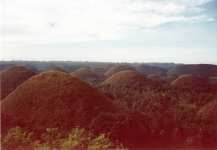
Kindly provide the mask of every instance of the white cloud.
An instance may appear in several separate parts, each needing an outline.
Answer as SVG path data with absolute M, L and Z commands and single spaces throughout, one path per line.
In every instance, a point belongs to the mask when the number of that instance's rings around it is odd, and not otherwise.
M 78 1 L 70 0 L 2 0 L 1 3 L 2 10 L 1 11 L 1 32 L 3 44 L 47 43 L 51 42 L 74 41 L 72 42 L 81 41 L 100 40 L 109 39 L 117 39 L 122 37 L 131 30 L 143 27 L 149 28 L 150 27 L 155 27 L 166 23 L 175 22 L 191 22 L 204 20 L 213 21 L 213 18 L 208 17 L 203 14 L 203 5 L 212 0 L 142 0 L 76 0 Z M 186 13 L 194 14 L 187 16 Z

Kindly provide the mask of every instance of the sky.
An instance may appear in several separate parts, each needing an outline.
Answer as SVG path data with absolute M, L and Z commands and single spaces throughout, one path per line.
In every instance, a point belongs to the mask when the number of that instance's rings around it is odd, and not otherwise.
M 81 61 L 143 62 L 165 62 L 188 63 L 208 63 L 217 64 L 217 0 L 0 0 L 0 50 L 1 60 L 58 60 Z

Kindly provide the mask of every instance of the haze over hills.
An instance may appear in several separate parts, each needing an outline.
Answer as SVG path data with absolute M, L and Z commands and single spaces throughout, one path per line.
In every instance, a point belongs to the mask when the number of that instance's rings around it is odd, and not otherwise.
M 217 76 L 217 65 L 205 64 L 197 64 L 191 65 L 185 64 L 187 65 L 178 65 L 174 67 L 170 70 L 169 70 L 168 74 L 171 75 L 176 75 L 191 74 L 197 76 L 205 76 L 203 77 Z
M 88 67 L 92 69 L 95 69 L 100 68 L 104 70 L 104 72 L 113 66 L 116 66 L 117 70 L 121 71 L 122 67 L 126 69 L 134 68 L 134 69 L 138 68 L 138 71 L 142 71 L 142 67 L 152 67 L 154 68 L 150 68 L 150 71 L 154 71 L 157 69 L 162 72 L 166 71 L 168 75 L 174 75 L 189 74 L 205 76 L 215 76 L 216 74 L 216 69 L 217 65 L 211 64 L 185 64 L 165 63 L 127 63 L 97 62 L 90 62 L 60 61 L 0 61 L 0 67 L 1 71 L 2 69 L 10 67 L 14 65 L 19 65 L 24 66 L 33 70 L 41 71 L 51 69 L 57 68 L 58 67 L 63 69 L 66 71 L 71 72 L 82 67 Z M 120 70 L 118 69 L 120 66 Z M 141 66 L 141 70 L 139 69 Z M 144 69 L 147 70 L 148 72 L 148 69 Z M 150 74 L 150 72 L 147 73 Z

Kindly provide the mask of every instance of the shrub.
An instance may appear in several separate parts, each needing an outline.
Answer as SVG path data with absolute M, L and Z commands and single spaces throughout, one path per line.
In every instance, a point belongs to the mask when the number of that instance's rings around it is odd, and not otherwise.
M 11 128 L 8 132 L 6 136 L 2 139 L 2 148 L 5 149 L 19 149 L 21 147 L 26 147 L 30 146 L 32 141 L 32 137 L 33 133 L 29 133 L 23 130 L 19 127 L 14 127 L 16 128 Z
M 67 136 L 63 136 L 58 130 L 57 128 L 47 128 L 47 130 L 37 139 L 31 138 L 33 137 L 33 133 L 31 132 L 29 133 L 23 130 L 19 127 L 15 127 L 10 129 L 6 136 L 4 136 L 2 140 L 3 144 L 3 145 L 2 149 L 11 150 L 11 149 L 16 150 L 53 150 L 55 149 L 62 150 L 109 150 L 114 149 L 119 150 L 125 148 L 121 145 L 119 144 L 115 144 L 105 135 L 107 134 L 101 134 L 96 136 L 84 129 L 78 128 L 74 128 L 69 132 Z

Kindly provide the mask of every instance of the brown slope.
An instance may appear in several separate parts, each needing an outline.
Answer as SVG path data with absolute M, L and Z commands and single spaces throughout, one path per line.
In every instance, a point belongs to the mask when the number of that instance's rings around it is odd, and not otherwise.
M 207 78 L 204 78 L 188 74 L 184 75 L 182 75 L 178 77 L 178 78 L 173 81 L 172 81 L 171 85 L 176 87 L 183 88 L 191 88 L 202 87 L 206 87 L 210 86 L 209 81 Z
M 121 71 L 113 75 L 104 81 L 101 85 L 103 86 L 110 85 L 108 86 L 118 87 L 120 86 L 133 87 L 131 88 L 135 87 L 140 88 L 138 87 L 147 86 L 151 86 L 156 83 L 152 81 L 147 79 L 143 76 L 137 72 L 132 70 L 123 70 L 125 71 Z
M 1 99 L 3 99 L 5 97 L 15 89 L 16 89 L 16 87 L 35 74 L 34 72 L 22 66 L 14 66 L 12 67 L 2 71 L 0 74 L 1 90 Z
M 45 71 L 59 71 L 67 73 L 67 71 L 60 67 L 53 67 L 55 68 L 50 68 L 47 70 Z
M 109 77 L 110 76 L 121 71 L 128 70 L 134 70 L 134 68 L 132 66 L 128 65 L 116 65 L 110 68 L 105 72 L 105 76 Z
M 152 80 L 161 81 L 163 78 L 159 75 L 154 74 L 151 74 L 147 75 L 147 78 Z
M 215 123 L 216 125 L 216 130 L 217 128 L 217 99 L 215 100 L 214 100 L 210 102 L 201 108 L 198 112 L 197 116 L 200 120 L 204 122 Z
M 154 74 L 157 75 L 162 76 L 166 75 L 166 69 L 164 69 L 159 67 L 148 65 L 140 65 L 136 67 L 137 71 L 144 75 Z
M 136 71 L 128 70 L 124 70 L 126 71 L 121 71 L 113 75 L 107 79 L 101 84 L 100 83 L 99 89 L 111 98 L 117 101 L 121 104 L 131 109 L 132 108 L 133 108 L 135 104 L 143 99 L 145 95 L 144 95 L 146 91 L 153 90 L 160 88 L 161 88 L 161 83 L 157 81 L 152 81 L 154 80 L 147 79 Z
M 88 68 L 81 68 L 74 71 L 75 72 L 70 73 L 71 75 L 78 78 L 91 84 L 93 84 L 97 82 L 99 79 L 100 81 L 100 77 L 90 69 Z
M 33 130 L 40 131 L 46 128 L 50 127 L 57 127 L 64 130 L 67 130 L 74 126 L 78 126 L 87 127 L 93 118 L 97 115 L 104 112 L 110 112 L 114 113 L 118 110 L 116 106 L 111 102 L 103 95 L 95 89 L 78 79 L 73 77 L 69 74 L 63 72 L 53 71 L 48 71 L 37 75 L 25 82 L 20 86 L 12 93 L 5 98 L 2 102 L 2 126 L 3 132 L 12 126 L 19 126 Z
M 97 124 L 101 124 L 101 126 L 98 126 L 96 130 L 105 132 L 106 133 L 109 131 L 111 138 L 119 141 L 126 147 L 130 149 L 144 149 L 144 146 L 147 145 L 147 136 L 149 132 L 150 129 L 148 128 L 147 123 L 148 122 L 147 117 L 143 114 L 139 112 L 129 112 L 127 113 L 121 113 L 114 116 L 110 114 L 101 114 L 95 117 L 95 118 L 92 123 L 93 127 Z
M 106 66 L 104 67 L 97 67 L 92 69 L 93 71 L 94 72 L 99 76 L 103 77 L 106 71 L 107 71 L 107 67 Z

